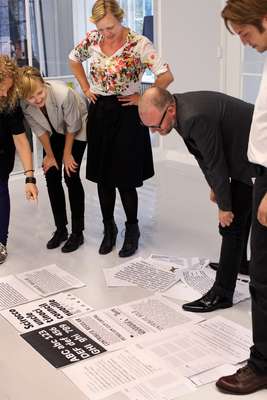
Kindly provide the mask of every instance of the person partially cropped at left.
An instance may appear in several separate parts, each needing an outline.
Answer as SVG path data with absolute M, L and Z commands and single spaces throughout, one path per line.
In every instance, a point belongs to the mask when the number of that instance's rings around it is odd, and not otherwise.
M 7 242 L 9 229 L 10 211 L 9 178 L 14 166 L 15 156 L 16 149 L 23 165 L 26 182 L 25 190 L 27 199 L 37 199 L 38 191 L 34 174 L 31 149 L 25 133 L 23 122 L 23 114 L 18 104 L 18 68 L 14 62 L 7 56 L 0 55 L 0 264 L 6 260 L 7 256 Z
M 80 176 L 80 168 L 86 145 L 86 131 L 87 109 L 86 99 L 82 97 L 63 82 L 49 80 L 45 82 L 38 69 L 31 67 L 23 67 L 20 72 L 20 89 L 23 100 L 21 104 L 27 122 L 42 144 L 44 149 L 43 168 L 45 175 L 49 197 L 56 228 L 52 237 L 47 243 L 47 249 L 55 249 L 65 242 L 60 251 L 67 253 L 77 250 L 84 241 L 83 233 L 84 227 L 84 191 Z M 62 168 L 64 164 L 64 178 L 68 191 L 71 213 L 71 233 L 68 238 L 67 223 L 68 223 L 64 190 L 62 183 Z
M 116 198 L 116 188 L 119 192 L 126 217 L 124 243 L 119 253 L 119 257 L 127 257 L 133 255 L 137 249 L 140 233 L 138 222 L 138 197 L 136 188 L 143 186 L 143 181 L 152 177 L 154 173 L 151 143 L 148 129 L 140 124 L 137 107 L 143 73 L 148 67 L 156 76 L 155 85 L 165 88 L 172 82 L 173 78 L 167 64 L 163 62 L 155 50 L 151 42 L 145 37 L 136 33 L 122 24 L 124 12 L 116 0 L 97 0 L 94 4 L 90 20 L 96 25 L 96 29 L 88 32 L 84 40 L 74 48 L 70 54 L 70 67 L 85 94 L 91 102 L 89 111 L 87 135 L 88 145 L 86 173 L 86 178 L 97 183 L 98 194 L 104 225 L 104 237 L 99 249 L 99 254 L 107 254 L 112 251 L 115 244 L 118 230 L 114 218 L 114 210 Z M 88 59 L 91 61 L 87 77 L 82 63 Z

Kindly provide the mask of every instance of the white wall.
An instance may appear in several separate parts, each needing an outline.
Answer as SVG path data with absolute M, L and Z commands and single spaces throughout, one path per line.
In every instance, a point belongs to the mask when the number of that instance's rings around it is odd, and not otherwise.
M 220 90 L 220 60 L 218 52 L 218 48 L 221 43 L 220 33 L 221 29 L 221 0 L 158 0 L 158 8 L 160 15 L 158 29 L 159 34 L 158 39 L 161 49 L 163 58 L 168 61 L 175 76 L 175 81 L 172 87 L 173 91 L 183 91 L 207 89 L 216 90 Z
M 225 69 L 223 55 L 222 26 L 223 22 L 220 15 L 222 8 L 222 0 L 155 0 L 154 5 L 155 22 L 157 35 L 156 39 L 158 48 L 164 60 L 168 62 L 175 78 L 174 82 L 170 87 L 170 91 L 174 93 L 179 92 L 197 90 L 207 90 L 222 91 L 225 87 L 224 76 L 225 78 Z M 172 133 L 167 137 L 161 140 L 161 147 L 166 153 L 167 158 L 183 160 L 190 162 L 191 158 L 181 139 L 175 134 Z

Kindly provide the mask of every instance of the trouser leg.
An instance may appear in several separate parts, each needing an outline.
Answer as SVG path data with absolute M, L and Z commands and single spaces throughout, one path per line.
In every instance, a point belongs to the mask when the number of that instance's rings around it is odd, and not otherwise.
M 254 187 L 253 210 L 252 222 L 251 241 L 251 251 L 250 274 L 251 279 L 250 288 L 252 303 L 252 320 L 253 340 L 254 344 L 252 347 L 249 362 L 250 366 L 260 373 L 267 374 L 267 227 L 261 225 L 257 219 L 257 213 L 259 205 L 263 197 L 267 192 L 267 175 L 257 178 Z
M 65 142 L 65 138 L 64 135 L 54 134 L 50 137 L 50 141 L 53 152 L 58 165 L 59 169 L 52 167 L 47 171 L 45 175 L 47 186 L 49 198 L 54 218 L 55 224 L 58 230 L 64 230 L 68 222 L 67 219 L 65 197 L 64 191 L 62 183 L 62 161 Z
M 8 231 L 10 216 L 10 199 L 8 185 L 8 180 L 0 180 L 0 243 L 2 243 L 6 247 L 8 235 Z
M 252 208 L 250 214 L 248 214 L 247 218 L 247 222 L 245 230 L 245 242 L 248 243 L 249 241 L 249 236 L 251 228 L 252 220 Z M 248 269 L 248 265 L 249 261 L 248 262 L 247 247 L 249 246 L 244 246 L 244 249 L 242 257 L 241 266 L 241 271 L 244 270 Z
M 80 234 L 84 229 L 84 222 L 85 196 L 83 186 L 80 177 L 80 168 L 82 160 L 86 145 L 86 142 L 75 140 L 73 144 L 72 153 L 74 159 L 78 165 L 76 171 L 68 176 L 64 169 L 64 177 L 68 190 L 69 198 L 71 213 L 72 229 L 72 233 Z
M 247 247 L 248 233 L 248 227 L 251 216 L 252 200 L 252 187 L 236 180 L 231 180 L 232 206 L 232 210 L 234 215 L 234 219 L 232 223 L 229 227 L 219 227 L 220 233 L 222 236 L 222 240 L 219 264 L 213 289 L 218 295 L 226 297 L 232 300 L 233 295 L 235 288 L 237 276 L 241 264 Z

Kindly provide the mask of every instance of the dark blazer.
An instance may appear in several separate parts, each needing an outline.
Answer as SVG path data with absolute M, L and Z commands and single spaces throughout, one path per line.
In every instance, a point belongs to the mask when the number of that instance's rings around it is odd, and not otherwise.
M 183 139 L 190 153 L 194 155 L 199 165 L 202 170 L 209 185 L 215 193 L 218 206 L 221 210 L 231 211 L 231 204 L 230 177 L 252 186 L 252 177 L 256 176 L 257 171 L 257 167 L 249 162 L 247 156 L 248 141 L 254 106 L 241 100 L 221 93 L 208 91 L 199 91 L 197 92 L 190 92 L 174 95 L 176 101 L 177 119 L 177 124 L 176 129 Z

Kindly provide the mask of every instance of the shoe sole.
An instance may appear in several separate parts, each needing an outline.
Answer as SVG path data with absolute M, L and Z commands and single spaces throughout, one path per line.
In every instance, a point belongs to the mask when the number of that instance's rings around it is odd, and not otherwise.
M 69 253 L 75 251 L 83 244 L 84 244 L 84 239 L 82 239 L 77 247 L 77 248 L 70 250 L 62 250 L 64 249 L 64 245 L 61 249 L 62 253 Z
M 115 246 L 114 244 L 108 251 L 100 251 L 99 249 L 98 253 L 101 255 L 106 255 L 110 253 L 114 250 Z
M 117 237 L 114 242 L 113 244 L 112 242 L 112 247 L 109 248 L 108 251 L 101 251 L 99 247 L 98 253 L 101 255 L 106 255 L 113 251 L 113 250 L 116 245 L 116 241 Z
M 227 389 L 218 385 L 216 381 L 216 386 L 220 391 L 221 392 L 226 394 L 241 395 L 246 395 L 254 393 L 260 390 L 267 389 L 267 385 L 264 385 L 258 388 L 254 389 L 253 389 L 249 391 L 244 392 L 240 390 L 235 391 L 230 389 Z
M 234 305 L 232 304 L 230 305 L 226 305 L 218 307 L 209 308 L 208 310 L 193 309 L 186 308 L 182 306 L 183 310 L 189 312 L 202 313 L 206 313 L 214 311 L 221 309 L 231 308 Z
M 46 248 L 50 250 L 60 247 L 60 246 L 62 243 L 67 241 L 68 239 L 68 235 L 65 240 L 65 238 L 61 240 L 59 244 L 57 245 L 59 246 L 52 247 L 48 246 L 47 244 L 46 247 Z
M 135 250 L 130 252 L 130 253 L 121 254 L 120 252 L 118 253 L 119 257 L 124 258 L 129 257 L 135 254 L 138 249 L 138 248 L 137 246 Z

